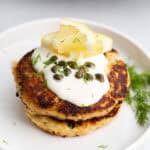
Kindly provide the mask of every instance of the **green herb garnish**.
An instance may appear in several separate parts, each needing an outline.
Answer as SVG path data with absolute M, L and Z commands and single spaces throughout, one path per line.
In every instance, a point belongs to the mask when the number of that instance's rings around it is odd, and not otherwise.
M 148 115 L 150 111 L 150 104 L 149 100 L 150 96 L 150 90 L 148 90 L 148 86 L 150 85 L 150 74 L 148 73 L 137 73 L 134 67 L 132 66 L 128 66 L 128 70 L 130 77 L 131 82 L 127 95 L 126 99 L 128 104 L 131 105 L 131 106 L 135 112 L 137 120 L 138 123 L 142 126 L 143 126 L 147 123 L 148 119 Z
M 49 59 L 42 63 L 45 64 L 44 68 L 53 63 L 53 61 L 51 59 L 50 57 Z
M 32 65 L 34 65 L 39 61 L 37 60 L 41 59 L 41 55 L 39 53 L 37 56 L 32 58 Z
M 103 144 L 102 145 L 98 145 L 97 147 L 102 149 L 106 149 L 108 146 Z
M 88 80 L 87 76 L 84 75 L 83 80 L 86 84 L 87 84 L 89 80 Z
M 150 74 L 148 73 L 141 73 L 141 74 L 136 72 L 134 67 L 132 66 L 128 66 L 128 70 L 130 75 L 131 81 L 131 86 L 133 89 L 142 88 L 146 86 L 148 84 L 150 84 Z
M 79 43 L 80 41 L 80 39 L 78 38 L 74 38 L 73 41 L 73 43 Z
M 58 56 L 53 55 L 55 56 L 52 56 L 42 64 L 45 64 L 44 68 L 45 68 L 49 65 L 56 62 L 58 58 L 56 57 Z

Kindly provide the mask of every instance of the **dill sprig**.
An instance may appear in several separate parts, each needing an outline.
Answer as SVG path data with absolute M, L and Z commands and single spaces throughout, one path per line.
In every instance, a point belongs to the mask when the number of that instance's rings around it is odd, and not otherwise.
M 32 58 L 32 65 L 35 65 L 38 61 L 39 60 L 41 59 L 41 55 L 39 53 L 37 56 Z
M 147 123 L 148 119 L 148 115 L 150 111 L 150 105 L 149 100 L 150 96 L 150 92 L 147 87 L 150 85 L 150 73 L 137 73 L 134 67 L 132 66 L 128 66 L 128 70 L 130 77 L 131 84 L 130 85 L 126 99 L 128 104 L 131 105 L 131 106 L 135 112 L 137 120 L 138 123 L 142 126 L 143 126 Z

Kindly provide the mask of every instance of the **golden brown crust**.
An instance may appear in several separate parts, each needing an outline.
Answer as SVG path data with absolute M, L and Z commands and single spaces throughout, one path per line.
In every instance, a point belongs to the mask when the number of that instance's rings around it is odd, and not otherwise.
M 114 62 L 109 67 L 109 72 L 108 77 L 110 84 L 110 90 L 96 103 L 87 107 L 80 107 L 68 102 L 67 100 L 63 100 L 61 99 L 50 90 L 48 89 L 44 83 L 44 80 L 43 75 L 36 73 L 32 66 L 31 61 L 31 56 L 33 51 L 31 51 L 24 56 L 13 69 L 15 80 L 17 84 L 17 90 L 19 94 L 20 97 L 25 105 L 36 114 L 51 116 L 64 120 L 67 119 L 76 120 L 74 121 L 80 120 L 84 120 L 89 119 L 95 117 L 105 116 L 107 113 L 111 111 L 118 102 L 119 101 L 123 101 L 125 98 L 127 91 L 129 79 L 128 80 L 128 75 L 125 63 L 123 61 L 119 60 L 118 60 Z M 114 50 L 111 51 L 106 53 L 105 55 L 109 55 L 109 59 L 111 54 L 111 53 L 115 54 Z
M 110 113 L 103 117 L 88 119 L 90 120 L 81 121 L 73 122 L 75 121 L 68 120 L 64 120 L 64 121 L 56 119 L 51 117 L 45 116 L 36 115 L 32 114 L 32 112 L 28 109 L 26 109 L 26 114 L 29 119 L 37 126 L 41 129 L 51 134 L 52 134 L 65 137 L 65 136 L 69 137 L 70 136 L 77 136 L 81 135 L 86 134 L 91 131 L 103 126 L 109 123 L 116 115 L 117 114 L 120 107 L 121 103 L 118 103 L 115 107 Z

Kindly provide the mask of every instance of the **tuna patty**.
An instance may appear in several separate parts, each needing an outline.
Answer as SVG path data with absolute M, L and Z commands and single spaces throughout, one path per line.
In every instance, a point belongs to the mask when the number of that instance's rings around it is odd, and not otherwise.
M 57 135 L 60 136 L 68 136 L 66 137 L 73 136 L 77 136 L 81 135 L 86 134 L 91 131 L 92 131 L 109 123 L 116 115 L 120 107 L 121 103 L 118 103 L 113 109 L 113 110 L 106 115 L 107 116 L 97 118 L 93 118 L 88 120 L 83 121 L 79 121 L 75 122 L 70 120 L 60 120 L 50 117 L 46 116 L 38 115 L 33 114 L 29 109 L 26 109 L 26 114 L 29 119 L 38 127 L 43 130 L 51 134 Z
M 13 69 L 13 71 L 17 87 L 17 90 L 19 94 L 19 96 L 23 102 L 28 108 L 34 112 L 34 115 L 41 115 L 54 117 L 62 120 L 66 120 L 67 119 L 76 121 L 81 120 L 85 120 L 97 117 L 101 117 L 106 115 L 113 110 L 113 109 L 119 101 L 124 101 L 125 99 L 129 83 L 129 79 L 128 74 L 126 67 L 126 64 L 121 60 L 114 59 L 117 55 L 117 51 L 113 50 L 110 51 L 104 54 L 109 61 L 109 64 L 107 68 L 109 83 L 110 81 L 110 90 L 96 103 L 92 105 L 85 107 L 80 107 L 73 104 L 65 100 L 60 99 L 58 96 L 49 89 L 47 87 L 44 81 L 44 77 L 33 69 L 31 62 L 31 58 L 33 51 L 30 52 L 25 55 L 17 64 Z

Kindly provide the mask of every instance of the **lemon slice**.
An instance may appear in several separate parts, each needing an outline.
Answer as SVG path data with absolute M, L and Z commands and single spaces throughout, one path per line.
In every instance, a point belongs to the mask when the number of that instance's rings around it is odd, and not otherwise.
M 58 54 L 68 57 L 73 57 L 79 59 L 77 58 L 82 57 L 84 58 L 94 56 L 104 51 L 109 50 L 112 48 L 112 39 L 104 35 L 97 33 L 95 33 L 91 30 L 85 25 L 80 23 L 80 22 L 68 19 L 63 19 L 61 20 L 62 24 L 61 23 L 60 27 L 59 31 L 47 34 L 48 35 L 43 36 L 41 43 L 41 45 L 45 47 Z
M 85 51 L 86 47 L 86 35 L 83 34 L 78 31 L 75 27 L 68 25 L 60 25 L 60 30 L 54 33 L 50 33 L 46 35 L 42 38 L 42 46 L 44 46 L 59 54 L 63 55 L 67 57 L 68 57 L 74 54 L 75 56 L 73 57 L 79 57 L 80 53 L 84 51 Z

